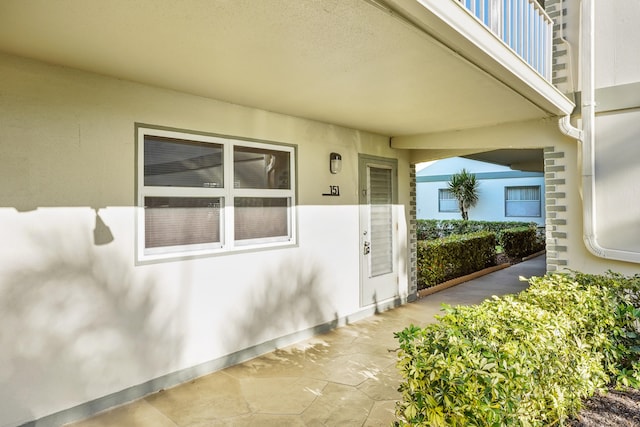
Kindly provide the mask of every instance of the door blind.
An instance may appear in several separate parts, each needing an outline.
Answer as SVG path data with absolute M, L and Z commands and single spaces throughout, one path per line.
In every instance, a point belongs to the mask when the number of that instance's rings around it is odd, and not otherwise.
M 370 264 L 371 277 L 389 273 L 393 271 L 393 240 L 392 229 L 393 225 L 392 210 L 392 169 L 373 167 L 369 167 L 369 193 L 371 245 Z

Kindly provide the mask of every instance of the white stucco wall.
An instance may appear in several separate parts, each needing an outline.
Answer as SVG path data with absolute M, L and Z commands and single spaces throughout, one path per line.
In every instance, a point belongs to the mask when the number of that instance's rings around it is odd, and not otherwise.
M 637 53 L 637 47 L 640 40 L 640 31 L 638 31 L 638 23 L 640 19 L 640 5 L 637 1 L 603 0 L 596 0 L 595 5 L 595 14 L 596 36 L 595 42 L 596 62 L 595 76 L 596 80 L 596 87 L 606 87 L 636 82 L 640 81 L 640 57 Z M 578 27 L 573 24 L 572 28 Z
M 594 180 L 593 227 L 587 226 L 587 233 L 592 234 L 590 246 L 604 257 L 616 257 L 613 251 L 605 254 L 605 250 L 626 252 L 624 258 L 640 260 L 640 206 L 632 201 L 637 199 L 639 193 L 635 183 L 640 177 L 640 165 L 637 160 L 640 156 L 637 140 L 640 129 L 640 58 L 637 54 L 637 46 L 640 41 L 640 34 L 637 23 L 640 18 L 640 3 L 635 1 L 598 0 L 593 2 L 595 9 L 594 53 L 595 69 L 595 106 L 596 116 L 594 126 Z M 567 65 L 572 66 L 576 92 L 586 90 L 580 82 L 581 52 L 580 30 L 583 25 L 580 14 L 580 0 L 565 1 L 567 13 L 563 19 L 566 25 L 565 36 L 571 46 L 572 59 Z M 579 159 L 585 157 L 579 153 Z
M 637 23 L 640 18 L 640 5 L 637 1 L 629 0 L 594 0 L 596 29 L 595 46 L 595 83 L 597 88 L 601 88 L 638 82 L 640 74 L 640 59 L 637 53 L 637 46 L 640 41 L 640 32 L 637 28 Z M 572 56 L 568 67 L 572 69 L 567 87 L 568 91 L 582 91 L 582 86 L 580 76 L 580 31 L 581 25 L 580 0 L 564 0 L 563 5 L 566 9 L 566 15 L 557 17 L 557 23 L 565 26 L 563 36 L 569 43 L 569 48 L 565 45 L 560 45 L 559 50 L 566 50 Z
M 595 154 L 596 158 L 595 173 L 595 233 L 598 244 L 604 248 L 640 253 L 640 185 L 640 146 L 637 141 L 640 134 L 640 109 L 636 109 L 601 115 L 596 119 L 595 132 Z
M 406 252 L 409 193 L 408 153 L 391 150 L 386 137 L 94 75 L 7 56 L 0 56 L 0 242 L 0 314 L 0 426 L 15 426 L 186 368 L 192 367 L 260 343 L 359 312 L 358 152 L 399 159 L 399 226 L 400 294 L 407 296 Z M 135 189 L 134 126 L 135 122 L 298 145 L 298 246 L 294 247 L 140 265 L 135 265 Z M 95 208 L 115 239 L 107 245 L 94 244 Z M 333 150 L 342 154 L 343 168 L 339 176 L 328 173 L 328 156 Z M 330 185 L 340 185 L 340 197 L 322 197 Z

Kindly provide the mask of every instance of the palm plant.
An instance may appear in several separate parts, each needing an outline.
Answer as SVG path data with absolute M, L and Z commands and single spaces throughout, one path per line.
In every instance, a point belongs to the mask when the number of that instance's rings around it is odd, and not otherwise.
M 449 189 L 458 202 L 459 207 L 463 220 L 468 220 L 468 211 L 477 204 L 479 198 L 478 191 L 478 187 L 479 183 L 476 179 L 475 174 L 469 172 L 463 168 L 459 173 L 453 174 L 451 179 L 448 184 Z

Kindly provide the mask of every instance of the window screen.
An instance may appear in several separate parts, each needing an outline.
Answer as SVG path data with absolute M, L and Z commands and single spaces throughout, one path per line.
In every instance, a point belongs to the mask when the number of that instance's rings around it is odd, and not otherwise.
M 459 212 L 459 205 L 458 201 L 453 194 L 449 189 L 438 189 L 438 206 L 439 212 Z
M 541 217 L 541 190 L 540 186 L 519 186 L 517 187 L 505 187 L 505 216 L 512 217 Z
M 201 187 L 210 188 L 223 188 L 223 163 L 222 159 L 223 151 L 222 145 L 154 136 L 146 136 L 144 142 L 144 186 L 153 186 Z
M 169 246 L 182 246 L 186 245 L 220 243 L 221 229 L 221 206 L 222 200 L 218 198 L 145 197 L 145 248 L 151 248 Z
M 234 184 L 235 188 L 273 189 L 290 189 L 290 154 L 286 152 L 250 147 L 234 146 Z
M 288 210 L 290 202 L 288 198 L 235 197 L 234 201 L 235 231 L 235 239 L 239 241 L 244 240 L 281 237 L 286 238 L 290 235 L 289 228 L 289 219 Z

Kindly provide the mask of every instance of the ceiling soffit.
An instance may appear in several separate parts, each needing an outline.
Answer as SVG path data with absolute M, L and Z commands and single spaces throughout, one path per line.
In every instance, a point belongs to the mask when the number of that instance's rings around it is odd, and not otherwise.
M 375 3 L 363 0 L 306 1 L 276 0 L 265 1 L 243 0 L 212 1 L 128 0 L 64 0 L 57 2 L 45 0 L 4 0 L 0 5 L 0 51 L 55 64 L 266 110 L 345 126 L 390 136 L 449 131 L 545 117 L 552 115 L 497 78 L 458 54 L 419 28 Z

